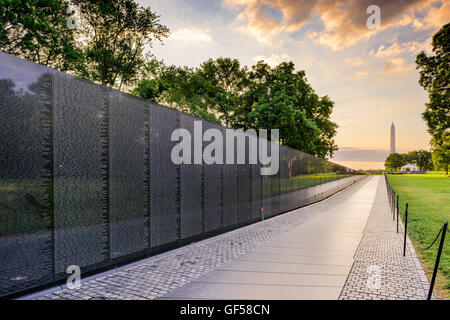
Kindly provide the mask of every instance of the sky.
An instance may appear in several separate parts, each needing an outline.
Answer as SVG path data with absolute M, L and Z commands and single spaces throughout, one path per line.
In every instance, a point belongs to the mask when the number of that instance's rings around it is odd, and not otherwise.
M 419 73 L 415 66 L 415 58 L 420 51 L 431 53 L 431 38 L 442 26 L 450 21 L 450 0 L 320 0 L 316 1 L 304 0 L 136 0 L 140 5 L 150 8 L 161 16 L 161 23 L 170 28 L 171 34 L 162 44 L 155 42 L 151 51 L 157 58 L 171 64 L 196 67 L 209 58 L 227 57 L 239 59 L 242 65 L 250 66 L 262 59 L 273 66 L 284 61 L 294 61 L 297 70 L 305 70 L 308 81 L 319 96 L 327 95 L 336 103 L 331 119 L 340 126 L 335 140 L 339 148 L 331 161 L 356 169 L 382 169 L 390 146 L 390 125 L 395 123 L 397 152 L 405 152 L 421 149 L 429 150 L 430 137 L 421 116 L 428 98 L 427 93 L 418 85 Z M 368 28 L 367 21 L 375 12 L 367 10 L 370 5 L 377 5 L 380 9 L 381 24 L 379 28 Z

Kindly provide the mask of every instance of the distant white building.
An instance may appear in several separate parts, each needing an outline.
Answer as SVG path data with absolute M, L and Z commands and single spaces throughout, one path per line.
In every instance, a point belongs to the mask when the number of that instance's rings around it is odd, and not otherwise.
M 407 164 L 403 166 L 400 171 L 403 172 L 411 172 L 418 171 L 418 170 L 417 166 L 411 164 Z

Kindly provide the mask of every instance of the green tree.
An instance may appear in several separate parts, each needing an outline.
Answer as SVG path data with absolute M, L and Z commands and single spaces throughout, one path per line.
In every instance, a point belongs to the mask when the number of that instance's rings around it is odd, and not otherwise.
M 230 126 L 234 128 L 242 128 L 246 125 L 239 120 L 242 116 L 241 110 L 242 100 L 242 94 L 246 89 L 248 84 L 247 73 L 247 67 L 241 67 L 240 63 L 237 59 L 223 58 L 222 57 L 215 60 L 210 59 L 202 63 L 197 71 L 200 76 L 206 80 L 210 89 L 210 93 L 209 97 L 210 107 L 214 111 L 217 116 L 219 121 L 226 126 Z
M 387 171 L 388 170 L 392 170 L 396 171 L 400 168 L 405 164 L 405 158 L 402 154 L 396 153 L 391 153 L 386 159 L 384 164 Z
M 421 170 L 432 170 L 433 168 L 432 153 L 424 150 L 419 150 L 417 151 L 412 151 L 404 155 L 404 162 L 407 163 L 412 163 L 417 165 L 420 171 Z
M 1 51 L 18 56 L 37 63 L 64 71 L 72 70 L 79 61 L 80 52 L 76 45 L 74 37 L 74 29 L 69 29 L 67 25 L 68 13 L 68 2 L 60 0 L 0 0 L 0 45 Z
M 71 0 L 72 3 L 80 8 L 81 16 L 81 26 L 80 30 L 83 41 L 82 53 L 83 63 L 79 64 L 77 71 L 81 77 L 100 82 L 105 85 L 121 87 L 125 84 L 130 84 L 134 82 L 149 55 L 145 50 L 151 47 L 155 40 L 160 41 L 169 35 L 168 28 L 159 23 L 160 17 L 149 8 L 140 7 L 134 0 L 119 0 L 115 1 L 99 0 Z
M 248 113 L 247 123 L 243 127 L 250 127 L 272 129 L 279 129 L 283 144 L 320 157 L 332 156 L 337 147 L 333 139 L 336 134 L 337 124 L 329 120 L 334 104 L 327 96 L 319 97 L 307 82 L 304 71 L 296 71 L 293 62 L 283 63 L 273 68 L 261 61 L 254 65 L 249 73 L 249 88 L 243 97 L 244 105 L 243 110 Z
M 433 149 L 432 156 L 433 162 L 436 170 L 441 170 L 445 171 L 448 176 L 450 161 L 450 132 L 446 132 L 442 137 L 442 140 L 436 143 L 433 137 L 432 141 Z
M 139 81 L 137 86 L 130 92 L 140 97 L 156 102 L 167 105 L 171 107 L 211 121 L 220 122 L 217 116 L 214 112 L 215 100 L 217 93 L 215 89 L 196 69 L 171 65 L 166 67 L 163 62 L 153 59 L 147 64 L 143 73 L 144 80 Z
M 215 60 L 209 59 L 197 68 L 166 66 L 161 62 L 153 60 L 148 63 L 143 74 L 143 78 L 132 92 L 137 95 L 222 124 L 235 129 L 279 129 L 282 144 L 286 145 L 323 158 L 332 154 L 337 148 L 333 139 L 336 134 L 337 125 L 329 119 L 334 105 L 328 97 L 319 97 L 307 82 L 304 71 L 296 72 L 293 62 L 283 63 L 273 68 L 261 61 L 249 69 L 241 66 L 237 59 L 220 58 Z
M 429 97 L 429 101 L 426 105 L 426 110 L 422 115 L 428 126 L 428 130 L 432 137 L 432 143 L 435 149 L 442 149 L 442 144 L 447 143 L 444 137 L 450 129 L 450 70 L 450 23 L 445 25 L 433 36 L 432 43 L 432 50 L 434 55 L 428 56 L 422 51 L 416 58 L 417 69 L 420 69 L 420 76 L 419 83 L 424 89 L 428 91 Z
M 240 106 L 240 94 L 245 88 L 244 81 L 246 74 L 246 68 L 241 68 L 239 61 L 227 58 L 220 58 L 216 60 L 209 59 L 198 68 L 193 68 L 174 66 L 165 66 L 163 62 L 152 59 L 146 66 L 142 74 L 143 78 L 131 92 L 141 97 L 164 104 L 206 119 L 220 123 L 226 126 L 236 127 L 234 121 L 236 112 Z

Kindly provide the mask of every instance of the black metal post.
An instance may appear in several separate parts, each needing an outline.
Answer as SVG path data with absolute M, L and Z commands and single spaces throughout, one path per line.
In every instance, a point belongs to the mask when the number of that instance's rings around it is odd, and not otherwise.
M 391 205 L 391 189 L 389 185 L 388 186 L 388 191 L 389 205 Z
M 406 248 L 407 232 L 408 216 L 408 203 L 406 203 L 405 214 L 405 219 L 404 236 L 404 245 L 403 256 L 407 255 L 406 254 Z
M 391 212 L 393 212 L 394 208 L 394 204 L 395 192 L 396 191 L 392 190 L 392 196 L 391 194 L 392 199 Z
M 392 197 L 394 190 L 392 190 L 392 188 L 388 189 L 390 190 L 389 198 L 390 196 L 390 201 L 389 201 L 391 205 L 391 212 L 392 210 Z
M 397 211 L 396 215 L 397 221 L 397 234 L 399 231 L 399 197 L 397 194 Z
M 392 197 L 393 191 L 394 190 L 390 189 L 390 202 L 391 212 L 392 210 Z
M 445 238 L 445 236 L 447 232 L 448 222 L 445 222 L 443 227 L 442 229 L 442 233 L 439 247 L 436 259 L 434 270 L 431 282 L 427 300 L 431 300 L 433 289 L 435 282 L 436 277 L 439 265 L 441 255 Z
M 393 193 L 393 206 L 392 206 L 393 208 L 392 213 L 393 211 L 393 220 L 395 220 L 395 190 Z

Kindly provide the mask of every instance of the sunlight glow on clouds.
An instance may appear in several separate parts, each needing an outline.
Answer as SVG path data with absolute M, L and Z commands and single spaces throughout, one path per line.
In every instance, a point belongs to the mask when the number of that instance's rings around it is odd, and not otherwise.
M 263 60 L 268 64 L 273 67 L 285 61 L 289 61 L 290 58 L 289 55 L 285 54 L 273 54 L 269 57 L 267 57 L 263 55 L 259 55 L 253 58 L 255 59 L 252 59 L 256 62 Z
M 320 33 L 314 32 L 308 34 L 314 39 L 317 35 L 319 44 L 338 50 L 351 46 L 364 39 L 368 39 L 378 32 L 394 27 L 409 25 L 423 29 L 440 26 L 449 19 L 450 11 L 450 5 L 448 0 L 441 1 L 441 7 L 437 9 L 436 4 L 440 2 L 435 0 L 387 0 L 377 1 L 377 5 L 381 7 L 381 30 L 369 30 L 366 24 L 368 16 L 365 9 L 372 4 L 373 0 L 320 0 L 316 1 L 304 0 L 224 0 L 225 4 L 232 7 L 243 8 L 237 20 L 247 22 L 238 29 L 252 36 L 262 43 L 271 44 L 278 34 L 285 32 L 296 32 L 309 22 L 314 15 L 320 17 L 324 28 Z M 277 10 L 283 14 L 280 22 L 269 14 L 269 10 Z M 419 12 L 425 17 L 420 18 Z
M 362 78 L 368 76 L 368 72 L 364 71 L 358 71 L 354 74 L 355 78 Z
M 390 73 L 406 71 L 411 71 L 415 69 L 415 65 L 413 64 L 407 64 L 403 58 L 392 58 L 394 59 L 387 60 L 382 71 L 384 73 Z
M 395 43 L 389 46 L 381 45 L 376 52 L 373 48 L 369 53 L 370 55 L 379 58 L 386 58 L 399 56 L 403 53 L 411 53 L 416 54 L 421 51 L 431 52 L 431 39 L 426 39 L 428 40 L 422 43 L 418 42 L 409 42 L 401 44 Z
M 190 42 L 213 42 L 213 39 L 211 35 L 209 30 L 205 29 L 197 28 L 179 28 L 172 32 L 170 39 L 171 40 Z
M 351 58 L 346 58 L 345 61 L 348 65 L 353 66 L 359 66 L 363 65 L 363 60 L 360 58 L 353 59 Z

